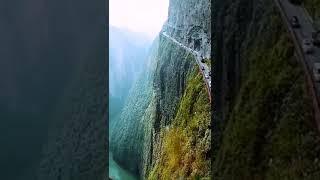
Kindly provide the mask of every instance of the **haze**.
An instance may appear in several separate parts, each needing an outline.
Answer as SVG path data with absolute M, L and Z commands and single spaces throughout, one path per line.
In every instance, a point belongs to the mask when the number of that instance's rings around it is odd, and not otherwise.
M 109 21 L 111 25 L 121 28 L 127 29 L 134 32 L 138 32 L 146 34 L 148 37 L 153 38 L 159 33 L 161 29 L 163 24 L 166 20 L 168 16 L 169 0 L 109 0 Z

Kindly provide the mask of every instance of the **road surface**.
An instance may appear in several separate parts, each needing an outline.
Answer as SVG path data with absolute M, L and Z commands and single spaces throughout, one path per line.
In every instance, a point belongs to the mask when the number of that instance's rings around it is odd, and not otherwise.
M 171 24 L 167 23 L 166 26 L 177 30 L 183 30 L 183 28 L 178 28 Z
M 314 47 L 314 52 L 310 54 L 304 53 L 302 44 L 304 39 L 312 39 L 312 34 L 315 30 L 310 17 L 302 6 L 292 4 L 287 0 L 275 0 L 276 3 L 279 9 L 283 19 L 286 24 L 289 31 L 293 39 L 296 50 L 299 58 L 303 61 L 304 65 L 304 69 L 307 75 L 308 83 L 310 87 L 311 94 L 313 97 L 313 104 L 315 112 L 315 117 L 318 128 L 320 131 L 320 112 L 319 107 L 320 83 L 315 81 L 313 74 L 313 66 L 315 62 L 320 62 L 320 48 L 315 46 Z M 300 24 L 300 28 L 293 28 L 290 24 L 290 20 L 293 16 L 297 17 Z
M 162 32 L 163 36 L 167 37 L 169 39 L 181 47 L 185 49 L 193 55 L 194 55 L 197 63 L 199 67 L 201 73 L 205 82 L 208 92 L 209 98 L 211 101 L 211 76 L 209 75 L 210 69 L 207 65 L 207 64 L 201 62 L 201 58 L 202 60 L 200 53 L 184 45 L 176 40 L 170 36 L 165 32 Z

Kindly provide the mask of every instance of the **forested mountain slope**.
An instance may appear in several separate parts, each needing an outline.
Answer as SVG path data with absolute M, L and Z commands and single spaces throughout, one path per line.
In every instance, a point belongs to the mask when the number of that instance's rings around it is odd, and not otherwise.
M 119 119 L 111 126 L 110 147 L 115 160 L 128 169 L 137 174 L 144 179 L 158 179 L 179 178 L 190 179 L 198 177 L 209 178 L 210 173 L 211 143 L 210 125 L 211 107 L 207 90 L 194 55 L 186 49 L 162 34 L 164 31 L 172 38 L 190 48 L 195 48 L 194 39 L 198 40 L 197 50 L 205 57 L 210 58 L 210 31 L 210 2 L 190 0 L 186 1 L 170 0 L 169 17 L 158 37 L 154 41 L 149 54 L 146 67 L 138 80 L 131 90 Z
M 216 27 L 215 31 L 217 39 L 215 67 L 221 70 L 217 73 L 218 81 L 216 85 L 218 102 L 214 122 L 216 128 L 213 142 L 215 146 L 214 153 L 213 175 L 214 179 L 318 179 L 320 175 L 319 152 L 320 154 L 319 137 L 313 117 L 311 97 L 308 92 L 305 76 L 300 62 L 294 54 L 295 51 L 292 40 L 279 14 L 279 10 L 275 5 L 274 1 L 254 1 L 248 0 L 232 1 L 217 1 L 217 12 Z

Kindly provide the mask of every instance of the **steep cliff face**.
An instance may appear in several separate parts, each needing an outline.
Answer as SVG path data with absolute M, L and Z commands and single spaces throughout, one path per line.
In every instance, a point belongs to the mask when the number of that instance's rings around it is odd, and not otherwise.
M 186 76 L 184 89 L 177 103 L 174 103 L 175 108 L 171 110 L 173 115 L 170 119 L 170 123 L 166 122 L 166 116 L 170 115 L 168 110 L 163 112 L 157 112 L 156 118 L 154 124 L 157 125 L 152 131 L 151 145 L 153 149 L 150 163 L 151 171 L 149 174 L 148 179 L 180 179 L 178 178 L 189 179 L 198 177 L 205 178 L 209 178 L 210 174 L 211 130 L 209 129 L 210 123 L 210 104 L 207 91 L 206 91 L 202 76 L 199 72 L 198 67 L 193 65 Z M 189 54 L 186 58 L 187 61 L 194 61 L 192 57 Z
M 238 1 L 218 1 L 218 10 L 217 22 L 215 31 L 217 39 L 215 68 L 221 68 L 217 76 L 220 80 L 216 86 L 220 92 L 216 97 L 220 99 L 214 124 L 219 127 L 215 130 L 214 151 L 213 178 L 218 179 L 318 179 L 320 174 L 319 154 L 320 150 L 319 137 L 314 125 L 311 102 L 301 65 L 294 55 L 294 49 L 291 39 L 284 26 L 277 9 L 273 1 L 263 1 L 242 0 Z
M 120 118 L 111 126 L 110 145 L 115 160 L 127 168 L 138 174 L 143 178 L 156 179 L 168 179 L 170 174 L 177 178 L 209 177 L 210 171 L 210 132 L 209 128 L 210 120 L 210 104 L 208 95 L 202 75 L 199 73 L 199 69 L 194 56 L 186 49 L 162 34 L 164 31 L 171 37 L 185 45 L 194 48 L 194 41 L 200 42 L 196 46 L 201 53 L 209 58 L 210 50 L 210 10 L 210 1 L 170 1 L 169 14 L 169 19 L 163 28 L 157 39 L 155 40 L 148 60 L 148 65 L 131 91 Z M 192 39 L 191 36 L 198 36 Z
M 211 52 L 211 2 L 203 0 L 198 1 L 192 0 L 187 0 L 183 1 L 179 0 L 170 0 L 169 8 L 169 12 L 168 19 L 163 29 L 169 33 L 173 37 L 184 44 L 191 48 L 196 49 L 205 57 L 210 58 Z
M 153 60 L 156 59 L 158 47 L 159 47 L 159 37 L 153 43 L 147 62 L 149 62 L 147 66 L 133 86 L 129 93 L 128 98 L 121 113 L 120 117 L 114 119 L 110 121 L 110 128 L 109 139 L 110 143 L 109 147 L 113 154 L 114 159 L 127 169 L 137 174 L 139 173 L 139 170 L 142 163 L 143 146 L 144 138 L 144 125 L 152 123 L 144 122 L 149 119 L 143 118 L 149 116 L 148 110 L 151 102 L 151 98 L 153 95 L 153 73 L 155 65 Z M 149 108 L 154 108 L 152 106 Z

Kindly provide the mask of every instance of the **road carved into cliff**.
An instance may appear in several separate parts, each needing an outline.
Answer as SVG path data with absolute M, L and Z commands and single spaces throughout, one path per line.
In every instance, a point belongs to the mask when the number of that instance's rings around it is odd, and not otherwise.
M 211 75 L 209 75 L 210 70 L 207 64 L 201 62 L 202 58 L 199 52 L 196 51 L 186 46 L 179 42 L 175 39 L 170 36 L 165 32 L 162 32 L 162 35 L 169 39 L 175 43 L 189 52 L 193 55 L 194 55 L 195 58 L 201 73 L 205 82 L 210 102 L 211 102 Z
M 312 97 L 312 101 L 314 110 L 315 119 L 317 127 L 320 132 L 320 108 L 319 103 L 320 87 L 320 83 L 315 80 L 313 73 L 313 67 L 315 62 L 320 62 L 320 48 L 316 47 L 314 48 L 314 52 L 311 54 L 305 54 L 303 50 L 303 39 L 311 39 L 312 33 L 315 29 L 312 24 L 309 17 L 304 8 L 300 6 L 294 5 L 287 0 L 274 0 L 280 12 L 282 18 L 292 38 L 294 45 L 296 49 L 296 55 L 301 62 L 304 70 L 309 88 L 309 92 Z M 293 28 L 290 23 L 290 20 L 293 16 L 297 17 L 300 23 L 300 28 Z

